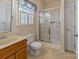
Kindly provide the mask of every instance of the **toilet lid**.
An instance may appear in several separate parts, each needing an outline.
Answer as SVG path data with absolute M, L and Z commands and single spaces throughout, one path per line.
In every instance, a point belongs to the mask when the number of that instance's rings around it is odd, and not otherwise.
M 31 42 L 31 46 L 37 48 L 41 47 L 41 43 L 37 42 L 33 42 L 32 44 Z

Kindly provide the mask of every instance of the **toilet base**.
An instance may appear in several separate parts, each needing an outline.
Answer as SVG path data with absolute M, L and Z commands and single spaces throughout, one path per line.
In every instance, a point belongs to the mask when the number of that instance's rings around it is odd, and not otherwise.
M 38 50 L 33 50 L 35 49 L 31 50 L 30 49 L 30 54 L 34 56 L 39 56 L 40 55 L 40 51 Z

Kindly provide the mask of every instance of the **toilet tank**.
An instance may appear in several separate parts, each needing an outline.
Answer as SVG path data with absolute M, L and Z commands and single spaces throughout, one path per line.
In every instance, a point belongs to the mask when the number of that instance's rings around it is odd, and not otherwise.
M 26 36 L 26 37 L 28 44 L 32 43 L 35 39 L 34 37 L 36 36 L 34 34 L 30 34 Z

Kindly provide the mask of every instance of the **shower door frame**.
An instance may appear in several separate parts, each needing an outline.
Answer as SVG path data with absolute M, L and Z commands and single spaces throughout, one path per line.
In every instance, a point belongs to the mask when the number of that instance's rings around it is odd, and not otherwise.
M 50 16 L 49 19 L 49 42 L 47 41 L 41 40 L 41 39 L 40 36 L 41 38 L 40 34 L 41 36 L 40 31 L 41 33 L 40 29 L 41 31 L 40 26 L 40 15 L 39 18 L 39 40 L 45 42 L 52 43 L 50 39 Z M 50 10 L 56 9 L 60 9 L 60 7 L 55 7 L 57 8 L 52 8 L 41 10 L 44 11 L 49 11 L 50 14 Z M 41 13 L 41 11 L 38 12 Z
M 49 28 L 49 40 L 48 38 L 49 41 L 40 40 L 42 39 L 40 38 L 41 36 L 40 32 L 41 33 L 40 29 L 41 31 L 40 26 L 40 15 L 39 17 L 39 40 L 45 42 L 51 43 L 50 40 L 50 16 L 49 19 L 49 23 L 48 21 L 49 25 L 48 24 Z M 49 10 L 49 14 L 50 12 L 50 10 L 49 9 L 46 10 L 41 10 L 44 11 L 48 11 Z M 41 11 L 38 12 L 41 13 Z

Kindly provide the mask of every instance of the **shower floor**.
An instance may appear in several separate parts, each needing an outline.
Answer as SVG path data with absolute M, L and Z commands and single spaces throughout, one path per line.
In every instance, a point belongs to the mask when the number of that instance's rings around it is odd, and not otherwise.
M 57 45 L 52 43 L 40 41 L 38 42 L 42 43 L 42 45 L 49 48 L 53 48 L 56 49 L 61 50 L 61 46 L 59 45 Z

